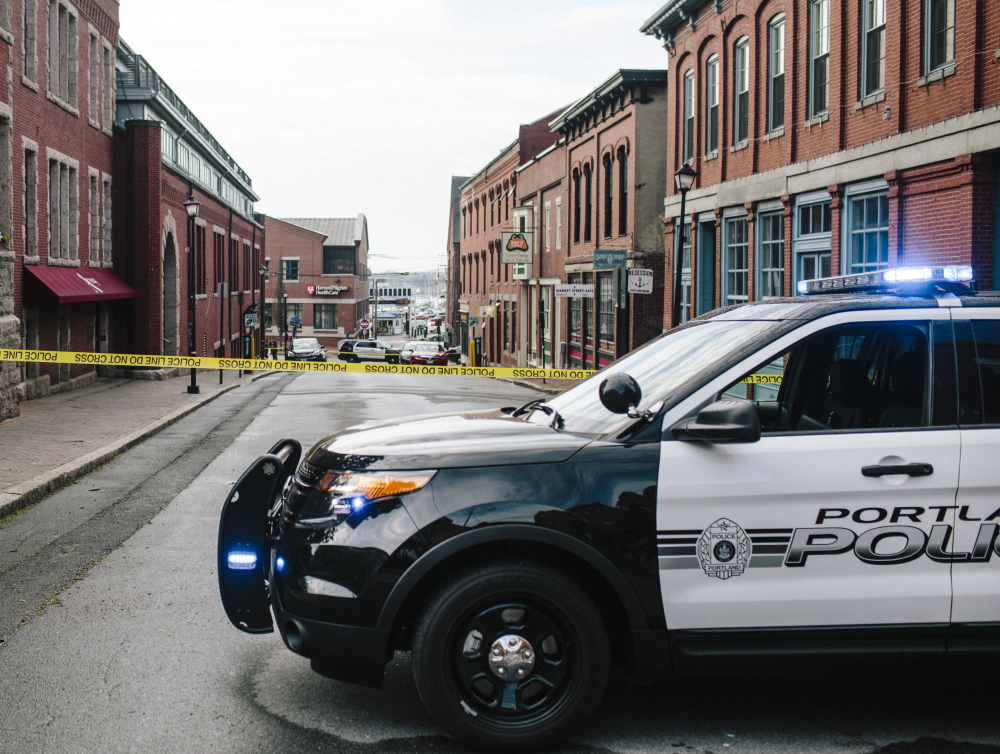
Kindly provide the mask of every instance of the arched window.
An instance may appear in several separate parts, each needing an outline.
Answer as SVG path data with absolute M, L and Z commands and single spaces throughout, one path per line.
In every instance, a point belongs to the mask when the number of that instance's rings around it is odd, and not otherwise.
M 489 196 L 490 210 L 490 227 L 493 227 L 495 225 L 494 214 L 494 193 L 491 188 Z
M 694 156 L 694 138 L 695 118 L 694 95 L 694 71 L 689 69 L 683 76 L 683 131 L 682 158 L 684 163 L 690 162 Z
M 627 230 L 628 196 L 628 156 L 625 146 L 619 146 L 617 155 L 619 176 L 619 214 L 618 231 L 619 235 L 627 235 Z
M 613 195 L 613 183 L 612 158 L 610 153 L 606 153 L 603 159 L 604 171 L 604 236 L 609 239 L 612 235 Z
M 581 187 L 580 172 L 578 168 L 574 168 L 572 174 L 574 202 L 573 215 L 573 239 L 574 243 L 580 243 L 581 207 Z
M 592 168 L 589 162 L 584 167 L 584 226 L 583 239 L 586 243 L 592 240 L 593 210 L 593 183 Z
M 748 140 L 749 130 L 749 37 L 742 37 L 735 43 L 733 68 L 734 82 L 733 145 L 741 145 Z
M 719 55 L 711 55 L 706 62 L 705 100 L 706 114 L 706 154 L 711 154 L 717 152 L 719 147 L 719 108 L 720 98 L 719 75 Z
M 768 132 L 773 132 L 784 126 L 784 99 L 785 45 L 785 14 L 779 14 L 769 23 L 768 32 L 769 47 L 768 58 L 768 83 L 767 128 Z

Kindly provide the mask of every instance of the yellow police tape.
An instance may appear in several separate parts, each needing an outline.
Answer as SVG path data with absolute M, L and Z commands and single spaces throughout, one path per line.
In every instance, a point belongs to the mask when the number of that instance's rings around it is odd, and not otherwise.
M 427 375 L 434 376 L 569 379 L 582 380 L 594 374 L 594 370 L 489 367 L 442 366 L 372 363 L 310 362 L 276 360 L 121 354 L 13 349 L 0 349 L 0 361 L 112 366 L 126 368 L 190 368 L 210 370 L 274 371 L 307 373 Z

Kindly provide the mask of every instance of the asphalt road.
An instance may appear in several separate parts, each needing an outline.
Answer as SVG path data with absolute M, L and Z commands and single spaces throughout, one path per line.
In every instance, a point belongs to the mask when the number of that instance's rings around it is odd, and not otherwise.
M 0 647 L 0 752 L 293 752 L 322 751 L 355 752 L 463 751 L 424 714 L 411 679 L 407 655 L 399 654 L 390 665 L 383 690 L 361 689 L 312 674 L 307 661 L 286 650 L 277 635 L 251 636 L 231 628 L 219 604 L 214 566 L 218 511 L 230 485 L 255 457 L 284 435 L 298 438 L 306 447 L 327 433 L 358 423 L 414 414 L 516 404 L 539 394 L 492 380 L 303 375 L 269 377 L 227 394 L 99 470 L 0 527 L 0 637 L 9 637 Z M 597 715 L 563 751 L 662 752 L 837 752 L 893 754 L 981 754 L 1000 752 L 1000 721 L 995 710 L 997 675 L 944 680 L 879 675 L 860 668 L 842 678 L 749 679 L 736 677 L 666 682 L 652 688 L 633 688 L 615 678 Z

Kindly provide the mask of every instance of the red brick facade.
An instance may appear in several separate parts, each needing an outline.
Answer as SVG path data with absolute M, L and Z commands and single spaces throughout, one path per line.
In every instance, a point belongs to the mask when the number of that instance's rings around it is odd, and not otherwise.
M 670 62 L 670 107 L 667 170 L 671 175 L 687 161 L 699 174 L 686 202 L 686 221 L 693 230 L 683 269 L 684 295 L 683 319 L 724 304 L 792 293 L 799 278 L 905 264 L 972 263 L 980 288 L 993 288 L 997 167 L 992 151 L 1000 138 L 1000 61 L 994 53 L 1000 26 L 1000 6 L 968 0 L 952 0 L 954 27 L 943 29 L 933 50 L 928 37 L 927 3 L 916 0 L 883 4 L 840 3 L 829 0 L 736 0 L 696 3 L 673 1 L 662 7 L 642 28 L 663 40 Z M 681 198 L 670 180 L 667 186 L 665 238 L 668 278 L 673 276 L 673 252 Z M 717 148 L 711 150 L 713 62 L 718 69 Z M 743 103 L 737 95 L 742 72 L 741 49 L 746 51 L 746 92 Z M 667 286 L 664 325 L 671 326 L 672 288 Z M 738 122 L 742 108 L 748 111 L 745 139 Z M 775 110 L 775 91 L 782 93 L 783 108 Z M 775 39 L 775 29 L 783 24 L 783 39 Z M 822 85 L 824 67 L 828 84 L 824 98 Z M 783 67 L 774 60 L 780 47 Z

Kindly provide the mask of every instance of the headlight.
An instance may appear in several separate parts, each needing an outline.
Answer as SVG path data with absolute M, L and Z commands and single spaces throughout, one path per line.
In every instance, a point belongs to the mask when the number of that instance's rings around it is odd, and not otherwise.
M 298 522 L 307 525 L 326 525 L 340 522 L 355 512 L 376 501 L 395 498 L 415 492 L 425 487 L 435 475 L 436 471 L 419 471 L 415 472 L 374 472 L 368 473 L 346 472 L 329 472 L 321 480 Z

